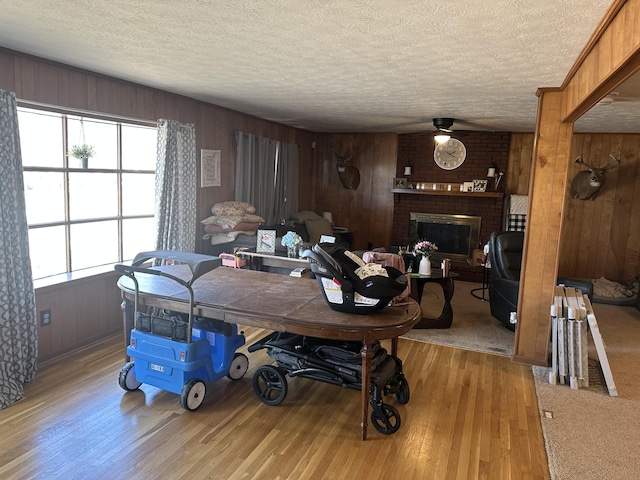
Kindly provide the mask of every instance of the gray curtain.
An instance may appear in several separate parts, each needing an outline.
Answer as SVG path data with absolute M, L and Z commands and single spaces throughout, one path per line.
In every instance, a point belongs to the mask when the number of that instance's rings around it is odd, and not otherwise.
M 235 200 L 251 203 L 256 207 L 256 212 L 265 219 L 266 225 L 272 225 L 288 219 L 291 213 L 298 211 L 298 146 L 294 144 L 285 144 L 275 141 L 236 131 L 237 152 L 236 159 Z
M 0 220 L 2 227 L 0 231 L 0 408 L 4 408 L 21 399 L 23 394 L 23 384 L 33 379 L 36 373 L 38 348 L 35 297 L 29 252 L 28 236 L 16 101 L 15 93 L 0 90 L 0 179 Z
M 195 252 L 197 219 L 196 202 L 197 187 L 195 126 L 191 124 L 183 124 L 177 121 L 160 119 L 158 123 L 158 138 L 155 186 L 156 208 L 155 212 L 156 224 L 156 249 L 161 250 L 175 250 L 189 252 Z

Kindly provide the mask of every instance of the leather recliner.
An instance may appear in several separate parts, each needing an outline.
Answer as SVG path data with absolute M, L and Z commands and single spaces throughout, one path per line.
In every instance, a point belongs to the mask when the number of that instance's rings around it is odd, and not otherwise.
M 510 323 L 510 312 L 517 312 L 517 305 L 524 238 L 524 232 L 513 231 L 493 232 L 489 240 L 489 257 L 491 272 L 491 279 L 489 283 L 489 297 L 491 314 L 510 330 L 515 331 L 515 324 Z M 593 294 L 593 283 L 589 280 L 572 278 L 558 277 L 557 282 L 580 290 L 592 300 Z

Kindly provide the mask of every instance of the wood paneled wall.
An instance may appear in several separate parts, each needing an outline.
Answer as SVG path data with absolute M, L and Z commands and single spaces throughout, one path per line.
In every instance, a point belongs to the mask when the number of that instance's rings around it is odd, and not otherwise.
M 0 88 L 15 92 L 18 99 L 37 102 L 59 107 L 107 114 L 155 122 L 160 118 L 195 124 L 197 149 L 221 149 L 221 187 L 199 188 L 197 197 L 199 218 L 205 218 L 214 203 L 231 199 L 234 195 L 235 161 L 235 131 L 242 131 L 285 142 L 298 144 L 301 164 L 301 191 L 310 188 L 311 177 L 306 174 L 311 158 L 313 133 L 288 127 L 213 105 L 170 93 L 81 70 L 0 48 Z
M 505 180 L 505 192 L 508 194 L 523 195 L 528 195 L 529 184 L 534 138 L 533 133 L 511 133 L 509 149 L 508 169 Z
M 313 189 L 312 182 L 317 180 L 312 176 L 311 161 L 313 134 L 170 93 L 77 69 L 5 49 L 0 48 L 0 88 L 15 92 L 18 99 L 69 109 L 74 109 L 150 121 L 162 118 L 195 124 L 197 149 L 221 149 L 221 171 L 222 185 L 218 187 L 199 188 L 197 198 L 199 219 L 209 215 L 211 204 L 234 198 L 235 131 L 241 131 L 299 145 L 301 194 L 300 208 L 315 209 L 307 193 Z M 39 359 L 48 358 L 62 352 L 84 345 L 89 341 L 122 328 L 119 295 L 114 276 L 98 281 L 90 278 L 36 291 L 37 311 L 51 309 L 52 325 L 39 328 Z M 201 250 L 198 241 L 195 250 Z
M 592 201 L 575 200 L 571 198 L 567 189 L 561 235 L 558 274 L 562 276 L 585 278 L 599 278 L 603 276 L 610 280 L 625 283 L 640 274 L 640 181 L 640 134 L 620 134 L 574 133 L 571 146 L 572 160 L 581 154 L 584 160 L 599 166 L 607 163 L 609 152 L 617 157 L 621 154 L 621 165 L 608 172 L 607 179 L 598 196 Z M 507 187 L 513 194 L 527 194 L 533 145 L 533 134 L 512 134 L 510 148 Z M 569 174 L 569 183 L 577 173 L 585 168 L 571 162 Z
M 601 167 L 606 164 L 610 153 L 617 157 L 621 154 L 621 162 L 619 166 L 608 171 L 606 181 L 594 201 L 574 200 L 567 193 L 560 246 L 559 274 L 588 278 L 599 278 L 604 276 L 610 280 L 625 283 L 640 274 L 640 134 L 574 134 L 571 150 L 574 158 L 581 154 L 584 161 Z M 584 168 L 572 161 L 570 166 L 569 181 Z
M 51 310 L 51 322 L 49 326 L 38 326 L 38 360 L 45 360 L 80 347 L 109 335 L 122 331 L 123 327 L 120 290 L 115 286 L 119 275 L 114 271 L 107 273 L 36 289 L 36 301 L 37 311 Z M 124 337 L 123 339 L 123 357 L 124 355 Z
M 393 195 L 391 191 L 392 181 L 395 175 L 398 139 L 397 134 L 317 134 L 311 171 L 312 185 L 310 204 L 317 213 L 330 211 L 336 225 L 348 228 L 354 232 L 353 250 L 365 249 L 369 246 L 390 246 L 393 216 Z M 338 176 L 335 152 L 343 154 L 353 148 L 353 155 L 347 164 L 357 167 L 360 172 L 360 184 L 356 190 L 345 189 Z

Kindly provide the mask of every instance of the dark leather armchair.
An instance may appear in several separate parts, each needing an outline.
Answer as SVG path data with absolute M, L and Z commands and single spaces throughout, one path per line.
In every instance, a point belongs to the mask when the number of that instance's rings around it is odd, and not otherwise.
M 489 241 L 489 257 L 492 278 L 489 282 L 489 294 L 491 314 L 507 328 L 514 331 L 516 325 L 510 323 L 510 313 L 517 311 L 517 306 L 524 237 L 524 233 L 514 231 L 492 232 Z M 562 284 L 579 289 L 592 299 L 593 293 L 593 285 L 591 281 L 581 279 L 558 277 L 558 284 Z

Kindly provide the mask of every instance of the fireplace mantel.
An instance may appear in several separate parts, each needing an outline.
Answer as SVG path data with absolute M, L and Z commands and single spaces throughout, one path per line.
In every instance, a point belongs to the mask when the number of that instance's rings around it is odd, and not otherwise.
M 403 194 L 426 195 L 448 196 L 471 197 L 498 198 L 504 197 L 504 192 L 469 192 L 457 191 L 435 190 L 406 189 L 405 189 L 392 189 L 393 193 Z

